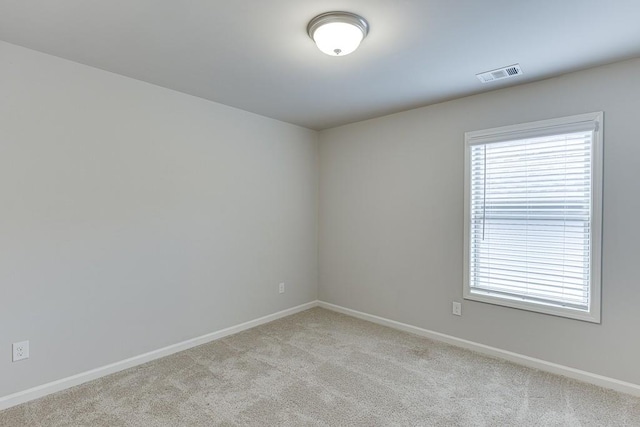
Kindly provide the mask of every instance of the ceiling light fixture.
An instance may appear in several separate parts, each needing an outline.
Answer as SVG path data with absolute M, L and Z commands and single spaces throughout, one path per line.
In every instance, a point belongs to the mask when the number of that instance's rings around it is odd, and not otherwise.
M 344 56 L 356 50 L 369 31 L 369 23 L 362 17 L 353 13 L 336 11 L 334 12 L 328 12 L 317 16 L 310 21 L 307 28 L 308 35 L 313 39 L 317 46 L 323 53 L 333 56 Z

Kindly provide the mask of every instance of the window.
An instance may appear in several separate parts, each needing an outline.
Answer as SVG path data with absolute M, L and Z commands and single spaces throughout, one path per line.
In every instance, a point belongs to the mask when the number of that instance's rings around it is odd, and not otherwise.
M 465 133 L 465 253 L 464 298 L 468 299 L 599 323 L 600 319 L 600 264 L 602 193 L 602 112 Z

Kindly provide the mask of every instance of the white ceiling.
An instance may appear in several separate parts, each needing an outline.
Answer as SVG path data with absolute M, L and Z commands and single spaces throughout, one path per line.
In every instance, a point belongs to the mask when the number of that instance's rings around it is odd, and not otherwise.
M 519 84 L 622 59 L 640 56 L 640 0 L 238 0 L 0 0 L 0 39 L 71 60 L 309 128 L 322 129 L 510 85 Z M 372 29 L 358 51 L 341 59 L 321 54 L 306 34 L 306 23 L 316 15 L 330 10 L 344 10 L 360 14 L 368 20 Z M 519 62 L 525 75 L 492 84 L 481 84 L 474 74 Z

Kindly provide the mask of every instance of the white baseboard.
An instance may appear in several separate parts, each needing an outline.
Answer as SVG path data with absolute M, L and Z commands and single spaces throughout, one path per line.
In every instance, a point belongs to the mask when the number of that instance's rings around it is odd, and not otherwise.
M 0 410 L 4 409 L 60 391 L 111 374 L 163 357 L 179 352 L 255 327 L 314 307 L 318 306 L 317 300 L 288 309 L 284 310 L 237 325 L 149 352 L 104 366 L 18 392 L 0 398 Z
M 474 342 L 354 310 L 321 301 L 314 301 L 298 306 L 211 333 L 130 358 L 88 371 L 12 394 L 0 398 L 0 410 L 33 400 L 114 373 L 203 344 L 291 315 L 317 306 L 382 325 L 478 352 L 486 355 L 503 359 L 525 366 L 560 375 L 632 395 L 640 396 L 640 385 L 635 384 L 572 368 Z
M 591 384 L 640 397 L 640 385 L 627 382 L 554 363 L 493 347 L 410 325 L 325 302 L 319 301 L 318 306 L 327 309 L 389 327 L 418 335 L 490 356 L 506 360 L 521 365 L 547 372 L 560 375 Z

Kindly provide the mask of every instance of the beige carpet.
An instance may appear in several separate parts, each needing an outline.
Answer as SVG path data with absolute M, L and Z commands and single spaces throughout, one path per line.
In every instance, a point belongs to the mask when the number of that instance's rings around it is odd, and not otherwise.
M 640 426 L 640 399 L 512 364 L 325 310 L 316 308 L 260 327 L 0 412 L 0 426 L 226 426 L 239 425 L 274 426 Z

